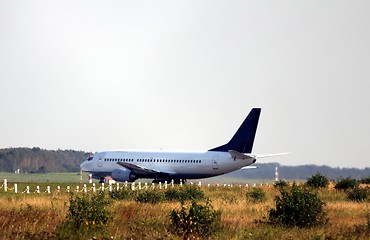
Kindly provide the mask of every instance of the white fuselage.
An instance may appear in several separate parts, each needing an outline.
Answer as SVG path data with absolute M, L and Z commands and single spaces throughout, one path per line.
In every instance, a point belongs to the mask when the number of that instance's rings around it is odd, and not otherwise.
M 91 173 L 96 177 L 110 176 L 113 170 L 121 168 L 121 170 L 125 168 L 117 164 L 117 162 L 125 162 L 139 166 L 147 169 L 151 169 L 158 172 L 166 173 L 171 177 L 179 179 L 194 179 L 211 177 L 231 172 L 254 163 L 256 159 L 235 159 L 227 152 L 208 151 L 202 152 L 175 152 L 153 151 L 106 151 L 96 153 L 92 159 L 84 161 L 81 165 L 83 171 Z M 146 178 L 145 175 L 140 177 Z M 150 178 L 149 174 L 147 177 Z

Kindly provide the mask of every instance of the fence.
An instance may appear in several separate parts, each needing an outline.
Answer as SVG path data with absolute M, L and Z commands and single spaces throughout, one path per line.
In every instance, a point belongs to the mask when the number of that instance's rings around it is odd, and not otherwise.
M 98 184 L 94 183 L 84 184 L 80 189 L 80 185 L 76 185 L 74 189 L 71 188 L 71 186 L 67 186 L 64 190 L 61 186 L 57 186 L 53 192 L 61 193 L 62 192 L 70 193 L 71 192 L 81 192 L 83 193 L 101 191 L 109 191 L 125 189 L 130 189 L 133 191 L 137 190 L 160 189 L 166 189 L 169 187 L 174 187 L 174 182 L 169 183 L 168 184 L 166 180 L 163 184 L 161 182 L 157 184 L 153 183 L 149 184 L 145 182 L 143 185 L 141 182 L 135 183 L 136 182 L 130 183 L 127 182 L 123 183 L 104 183 Z M 3 183 L 0 189 L 6 192 L 23 193 L 27 194 L 34 193 L 40 194 L 41 193 L 52 194 L 51 186 L 46 186 L 46 190 L 42 190 L 38 184 L 35 189 L 32 191 L 28 185 L 23 191 L 18 189 L 18 183 L 13 183 L 13 187 L 9 187 L 8 179 L 4 179 Z M 263 183 L 257 184 L 255 183 L 251 185 L 247 184 L 243 185 L 225 184 L 220 184 L 209 184 L 205 185 L 209 188 L 211 186 L 228 188 L 237 187 L 241 188 L 244 187 L 248 188 L 251 187 L 264 186 L 269 187 L 273 185 L 268 183 Z M 202 182 L 198 182 L 196 185 L 202 187 Z M 179 187 L 183 186 L 183 182 L 180 182 Z M 190 185 L 195 185 L 193 182 L 190 182 Z

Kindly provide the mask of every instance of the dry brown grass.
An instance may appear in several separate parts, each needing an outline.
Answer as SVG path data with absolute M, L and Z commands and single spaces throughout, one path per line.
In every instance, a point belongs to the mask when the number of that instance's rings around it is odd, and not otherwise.
M 217 187 L 208 188 L 204 186 L 202 189 L 212 202 L 214 209 L 223 211 L 221 220 L 223 227 L 213 238 L 218 239 L 311 239 L 315 238 L 322 239 L 328 238 L 333 239 L 346 239 L 350 238 L 363 239 L 370 239 L 370 231 L 367 225 L 368 219 L 366 214 L 370 212 L 370 203 L 357 203 L 347 201 L 344 193 L 333 190 L 322 190 L 319 194 L 326 203 L 325 207 L 329 220 L 326 225 L 304 229 L 273 226 L 260 221 L 268 216 L 268 211 L 275 206 L 274 197 L 279 193 L 276 189 L 269 187 L 262 187 L 267 194 L 267 201 L 260 203 L 246 202 L 246 193 L 251 189 L 235 187 L 231 188 Z M 35 239 L 58 238 L 57 229 L 65 219 L 68 208 L 65 204 L 69 198 L 69 194 L 54 194 L 50 195 L 44 194 L 8 194 L 0 193 L 0 234 L 3 239 Z M 102 236 L 111 237 L 115 239 L 180 239 L 171 233 L 169 228 L 170 222 L 169 214 L 172 209 L 180 209 L 180 202 L 166 202 L 158 204 L 142 204 L 130 199 L 124 201 L 113 201 L 111 207 L 114 213 L 109 228 Z M 72 239 L 84 239 L 85 236 L 75 232 L 70 234 Z

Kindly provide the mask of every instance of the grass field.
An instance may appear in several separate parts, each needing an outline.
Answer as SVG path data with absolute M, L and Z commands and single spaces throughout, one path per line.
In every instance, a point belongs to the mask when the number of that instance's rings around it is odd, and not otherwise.
M 79 183 L 80 181 L 80 177 L 81 177 L 79 173 L 53 173 L 41 174 L 19 173 L 21 174 L 13 173 L 8 173 L 0 172 L 0 178 L 2 182 L 4 180 L 2 179 L 7 179 L 9 183 L 10 182 L 35 183 Z M 88 178 L 87 174 L 83 173 L 82 177 L 83 181 L 87 182 Z
M 0 172 L 0 181 L 6 178 L 9 182 L 34 183 L 79 183 L 81 178 L 80 173 L 76 172 L 77 173 L 53 173 L 41 174 L 19 173 L 21 174 L 13 173 L 8 173 Z M 216 177 L 208 178 L 200 180 L 194 180 L 192 182 L 197 183 L 201 180 L 203 184 L 213 183 L 211 184 L 244 184 L 242 185 L 248 184 L 252 184 L 257 183 L 255 184 L 268 183 L 273 183 L 273 179 L 244 179 L 227 177 L 221 176 Z M 82 173 L 82 182 L 88 183 L 88 173 Z M 145 180 L 142 182 L 150 182 L 149 180 Z M 99 181 L 94 179 L 94 183 Z
M 232 187 L 215 186 L 211 187 L 203 186 L 201 189 L 210 200 L 214 209 L 221 210 L 221 229 L 214 234 L 210 239 L 370 239 L 370 233 L 369 221 L 370 202 L 364 202 L 360 203 L 348 201 L 344 192 L 340 192 L 332 189 L 319 191 L 319 195 L 326 203 L 325 209 L 329 220 L 327 224 L 310 228 L 286 228 L 267 224 L 260 221 L 268 217 L 268 210 L 275 207 L 274 197 L 280 193 L 274 187 L 270 186 L 261 187 L 267 193 L 267 201 L 260 203 L 247 202 L 245 194 L 253 188 L 234 186 Z M 36 184 L 43 190 L 49 185 L 55 187 L 57 183 L 51 183 L 55 178 L 44 183 L 18 183 L 23 187 L 28 184 L 32 190 L 30 194 L 6 192 L 0 189 L 0 234 L 3 239 L 86 239 L 93 237 L 91 232 L 62 229 L 63 223 L 66 219 L 70 194 L 63 191 L 59 193 L 54 191 L 50 194 L 44 193 L 33 193 Z M 181 205 L 176 201 L 166 201 L 155 204 L 140 203 L 132 199 L 127 200 L 113 200 L 109 206 L 113 218 L 103 232 L 97 232 L 94 236 L 99 239 L 182 239 L 173 234 L 169 228 L 170 222 L 169 214 L 172 209 L 180 209 Z M 83 185 L 79 183 L 79 176 L 74 173 L 76 184 L 62 183 L 62 188 L 70 184 L 73 191 L 78 184 L 81 190 Z M 87 189 L 92 189 L 90 184 Z M 166 191 L 158 189 L 155 191 Z M 108 193 L 105 198 L 109 198 Z

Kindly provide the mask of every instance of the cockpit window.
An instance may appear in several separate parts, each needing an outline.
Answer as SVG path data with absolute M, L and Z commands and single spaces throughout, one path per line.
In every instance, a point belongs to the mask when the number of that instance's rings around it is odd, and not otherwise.
M 91 156 L 87 158 L 87 161 L 91 161 L 93 158 L 93 156 Z

